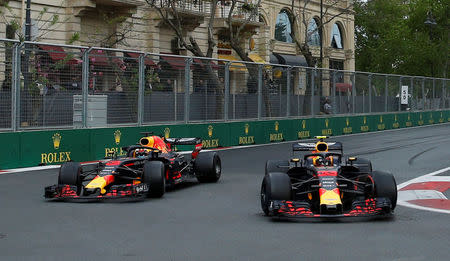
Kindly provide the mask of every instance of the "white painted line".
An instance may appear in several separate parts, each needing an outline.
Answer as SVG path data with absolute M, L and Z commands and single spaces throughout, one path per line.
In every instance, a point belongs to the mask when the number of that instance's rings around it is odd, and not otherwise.
M 449 210 L 445 210 L 432 208 L 424 207 L 409 203 L 410 202 L 402 201 L 398 201 L 397 204 L 402 206 L 416 209 L 429 211 L 441 213 L 450 214 L 450 212 Z
M 426 179 L 426 177 L 434 176 L 439 174 L 450 170 L 450 167 L 448 167 L 443 169 L 430 173 L 424 175 L 413 179 L 405 182 L 397 186 L 398 190 L 399 190 L 413 183 L 417 183 L 425 181 L 429 181 L 432 179 Z M 436 178 L 443 178 L 443 179 L 439 181 L 450 181 L 450 177 L 443 176 L 441 177 L 433 177 L 433 179 Z
M 310 139 L 294 140 L 290 141 L 278 142 L 273 142 L 265 144 L 246 145 L 240 146 L 234 146 L 222 148 L 202 150 L 203 151 L 219 151 L 226 150 L 243 149 L 259 147 L 266 146 L 282 144 L 290 143 L 295 142 L 311 141 L 315 141 L 317 139 L 311 138 Z M 430 127 L 444 125 L 450 125 L 450 122 L 443 123 L 434 124 L 430 125 L 402 128 L 394 129 L 379 131 L 375 131 L 360 133 L 331 136 L 330 138 L 358 136 L 371 134 L 378 133 L 393 132 L 405 130 Z M 52 165 L 50 166 L 44 166 L 25 168 L 16 169 L 0 170 L 0 175 L 3 174 L 23 172 L 50 169 L 57 168 L 61 165 Z M 179 152 L 184 153 L 185 152 Z M 189 153 L 191 152 L 186 152 Z
M 440 199 L 446 199 L 446 197 L 441 193 L 437 191 L 433 191 L 437 193 L 433 196 L 430 194 L 421 194 L 420 190 L 413 190 L 407 194 L 408 191 L 399 191 L 399 195 L 397 204 L 407 207 L 421 210 L 425 210 L 434 212 L 450 214 L 450 210 L 446 210 L 426 207 L 421 206 L 409 203 L 408 201 L 416 199 L 424 199 L 429 198 L 444 197 Z M 424 182 L 441 181 L 446 181 L 450 182 L 450 176 L 431 177 L 450 170 L 450 167 L 448 167 L 443 169 L 429 173 L 424 175 L 405 182 L 397 186 L 398 191 L 399 190 L 411 184 L 416 183 Z M 419 197 L 415 198 L 411 198 L 414 195 L 410 194 L 415 192 L 417 192 Z M 423 196 L 425 198 L 419 198 Z M 402 198 L 399 197 L 402 196 Z
M 13 169 L 5 170 L 1 172 L 0 171 L 0 175 L 5 174 L 16 173 L 33 171 L 37 171 L 49 169 L 59 168 L 61 166 L 59 165 L 51 165 L 47 166 L 42 166 L 23 168 Z
M 432 190 L 408 190 L 404 191 L 399 191 L 398 193 L 398 197 L 402 199 L 402 201 L 408 201 L 420 199 L 447 199 L 444 194 L 438 191 Z

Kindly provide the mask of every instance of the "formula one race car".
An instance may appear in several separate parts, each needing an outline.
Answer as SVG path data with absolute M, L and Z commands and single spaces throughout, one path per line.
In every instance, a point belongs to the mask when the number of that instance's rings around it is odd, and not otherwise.
M 263 180 L 261 190 L 261 205 L 264 212 L 267 216 L 290 217 L 345 217 L 390 215 L 396 207 L 397 197 L 397 191 L 396 182 L 392 174 L 372 170 L 371 162 L 367 159 L 352 157 L 344 157 L 342 144 L 338 142 L 324 142 L 325 136 L 318 136 L 318 143 L 299 143 L 293 144 L 293 151 L 310 152 L 305 154 L 302 158 L 294 157 L 290 160 L 275 161 L 269 160 L 266 164 L 266 174 Z
M 123 148 L 127 153 L 126 157 L 119 158 L 115 156 L 108 160 L 98 163 L 96 167 L 88 170 L 87 166 L 83 166 L 79 163 L 71 162 L 64 163 L 59 169 L 58 184 L 45 188 L 45 198 L 62 200 L 69 199 L 100 199 L 129 197 L 134 198 L 143 196 L 154 197 L 162 197 L 168 187 L 196 178 L 200 182 L 217 182 L 221 175 L 221 160 L 216 152 L 200 152 L 202 148 L 202 141 L 198 138 L 171 138 L 165 139 L 158 136 L 147 136 L 141 138 L 139 144 Z M 172 149 L 178 145 L 195 145 L 195 149 L 188 155 L 176 152 Z

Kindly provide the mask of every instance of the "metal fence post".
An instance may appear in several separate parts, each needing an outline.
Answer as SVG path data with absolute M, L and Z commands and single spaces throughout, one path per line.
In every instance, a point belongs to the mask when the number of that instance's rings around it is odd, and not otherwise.
M 138 92 L 138 126 L 142 126 L 144 117 L 144 102 L 145 82 L 145 63 L 144 65 L 146 54 L 140 54 L 139 57 L 139 71 Z
M 411 99 L 412 100 L 413 100 L 414 94 L 414 77 L 411 77 L 410 80 L 411 89 L 409 93 L 407 94 L 409 95 L 407 96 L 411 95 Z M 411 107 L 410 105 L 409 107 L 411 111 L 411 109 L 413 104 L 412 103 L 409 98 L 409 97 L 408 98 L 408 105 L 411 102 Z
M 230 74 L 229 69 L 230 63 L 226 63 L 225 67 L 224 78 L 225 76 L 224 83 L 224 120 L 227 121 L 229 120 L 229 106 L 230 88 L 230 78 L 229 80 Z
M 13 47 L 12 68 L 11 96 L 11 127 L 13 131 L 17 131 L 19 129 L 20 117 L 20 61 L 20 52 L 21 44 L 15 43 Z
M 286 117 L 289 117 L 290 115 L 290 104 L 291 96 L 290 98 L 291 83 L 291 79 L 292 67 L 288 67 L 287 72 L 287 79 L 286 96 Z
M 433 97 L 432 96 L 432 101 L 431 105 L 432 103 L 432 108 L 430 109 L 435 109 L 435 105 L 434 107 L 435 101 L 435 78 L 433 78 L 432 81 L 432 89 L 433 87 L 432 91 Z
M 263 84 L 262 80 L 263 70 L 262 65 L 258 65 L 258 119 L 261 119 L 262 117 L 262 84 Z
M 83 59 L 82 74 L 82 126 L 83 128 L 87 128 L 87 118 L 88 108 L 87 104 L 88 100 L 89 70 L 89 54 L 92 49 L 92 47 L 84 51 L 82 58 Z
M 333 107 L 332 105 L 333 110 L 333 114 L 335 114 L 337 113 L 337 109 L 336 94 L 336 71 L 334 70 L 332 70 L 332 91 Z
M 442 98 L 441 96 L 442 104 L 442 109 L 445 109 L 446 107 L 445 91 L 445 81 L 443 78 L 442 83 Z
M 426 102 L 425 91 L 425 78 L 422 78 L 422 111 L 426 110 L 425 109 Z
M 315 87 L 315 76 L 316 70 L 315 68 L 310 71 L 311 77 L 311 107 L 310 105 L 311 112 L 311 116 L 313 116 L 315 115 L 314 106 Z
M 385 75 L 385 107 L 384 111 L 387 112 L 388 110 L 388 75 Z
M 355 114 L 355 109 L 356 91 L 355 83 L 356 73 L 353 73 L 352 76 L 352 114 Z
M 369 102 L 369 113 L 373 112 L 372 111 L 372 87 L 371 89 L 372 74 L 369 74 L 368 76 L 368 80 Z
M 403 77 L 399 77 L 399 83 L 398 98 L 398 111 L 401 111 L 401 102 L 402 82 Z
M 184 122 L 187 123 L 189 122 L 190 108 L 190 69 L 192 62 L 192 58 L 186 58 L 185 63 L 185 81 L 184 85 L 185 89 L 185 97 L 184 102 L 185 100 L 184 109 Z

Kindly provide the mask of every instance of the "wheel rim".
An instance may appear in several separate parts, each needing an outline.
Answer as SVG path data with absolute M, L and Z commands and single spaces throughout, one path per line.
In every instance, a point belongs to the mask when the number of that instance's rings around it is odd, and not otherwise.
M 216 157 L 215 168 L 216 177 L 219 177 L 221 173 L 221 166 L 220 162 Z
M 261 203 L 263 207 L 267 207 L 267 199 L 266 190 L 266 186 L 265 183 L 262 187 L 261 192 Z

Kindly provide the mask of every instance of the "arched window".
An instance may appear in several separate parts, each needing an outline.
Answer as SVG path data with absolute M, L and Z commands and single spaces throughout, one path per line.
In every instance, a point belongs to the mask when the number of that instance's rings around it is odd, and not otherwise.
M 331 47 L 338 49 L 343 49 L 343 42 L 341 30 L 339 26 L 335 23 L 333 26 L 331 37 Z
M 294 42 L 293 41 L 291 35 L 290 35 L 292 31 L 291 22 L 289 16 L 289 15 L 286 10 L 282 10 L 278 15 L 277 17 L 275 29 L 275 39 L 279 41 L 290 43 Z
M 308 31 L 307 33 L 309 37 L 308 40 L 308 44 L 312 46 L 320 46 L 320 29 L 318 29 L 318 24 L 316 20 L 317 19 L 311 19 L 311 20 L 308 26 Z

